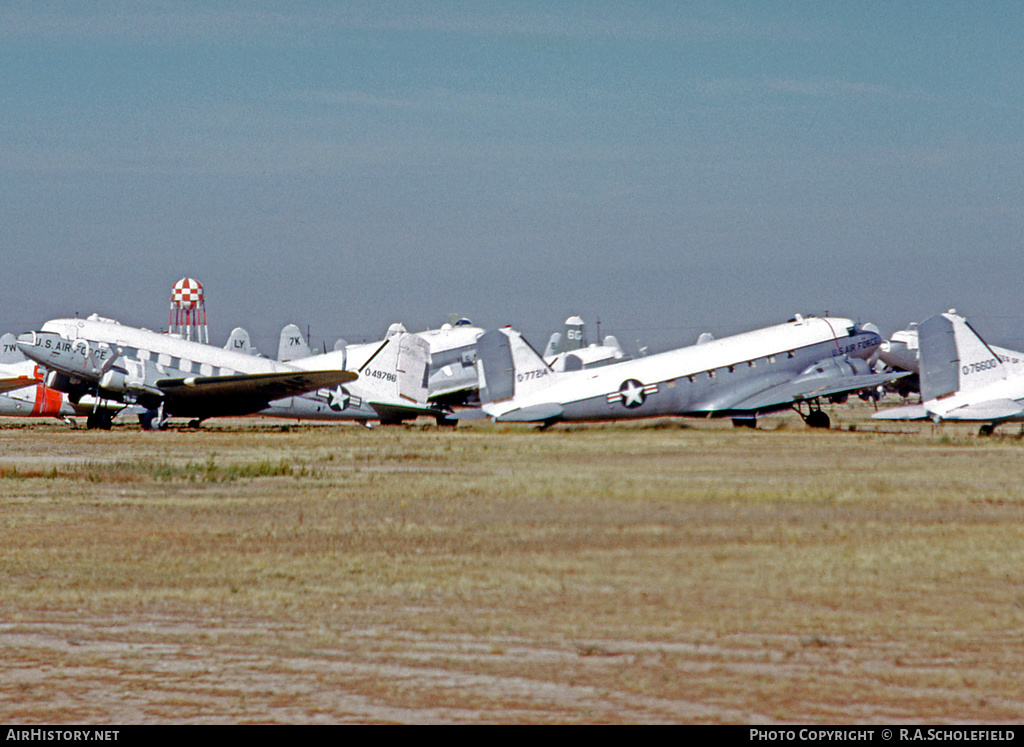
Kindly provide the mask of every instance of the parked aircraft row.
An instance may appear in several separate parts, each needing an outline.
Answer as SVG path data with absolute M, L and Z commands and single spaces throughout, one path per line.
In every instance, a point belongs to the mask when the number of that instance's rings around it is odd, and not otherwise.
M 829 426 L 819 403 L 896 380 L 902 373 L 874 373 L 869 362 L 882 341 L 875 328 L 839 318 L 796 317 L 784 324 L 717 340 L 703 334 L 695 346 L 630 361 L 612 336 L 599 345 L 587 346 L 581 318 L 569 318 L 564 333 L 553 335 L 543 357 L 511 328 L 487 332 L 464 321 L 418 335 L 394 324 L 383 341 L 352 346 L 340 341 L 331 352 L 313 356 L 296 326 L 283 329 L 276 361 L 257 354 L 244 330 L 235 329 L 225 349 L 135 327 L 94 315 L 88 318 L 54 319 L 17 339 L 18 352 L 34 362 L 47 388 L 63 393 L 62 402 L 76 412 L 91 404 L 87 423 L 92 427 L 108 428 L 116 407 L 132 407 L 144 428 L 162 428 L 172 416 L 192 419 L 195 424 L 211 417 L 257 413 L 290 418 L 335 419 L 392 423 L 428 414 L 444 425 L 474 416 L 550 425 L 565 420 L 635 418 L 671 414 L 732 417 L 737 424 L 754 425 L 759 414 L 796 408 L 811 427 Z M 461 409 L 478 397 L 481 408 Z
M 631 360 L 613 336 L 588 346 L 582 318 L 570 317 L 563 332 L 552 335 L 542 356 L 512 327 L 486 331 L 465 320 L 414 335 L 397 323 L 380 342 L 350 345 L 339 339 L 332 351 L 314 355 L 295 324 L 282 329 L 276 360 L 258 354 L 244 329 L 234 329 L 224 349 L 100 317 L 54 319 L 16 339 L 5 334 L 0 353 L 0 415 L 86 416 L 89 427 L 108 428 L 116 412 L 128 407 L 147 429 L 163 428 L 171 417 L 189 418 L 195 426 L 206 418 L 257 413 L 284 418 L 396 423 L 426 415 L 445 425 L 482 416 L 505 422 L 531 422 L 546 427 L 558 422 L 666 416 L 730 417 L 737 426 L 754 426 L 760 415 L 794 408 L 810 427 L 830 427 L 822 403 L 843 401 L 850 393 L 871 394 L 883 385 L 897 389 L 919 378 L 922 404 L 885 410 L 874 417 L 885 419 L 977 420 L 988 434 L 1001 422 L 1024 419 L 1024 354 L 987 345 L 961 316 L 949 311 L 882 340 L 875 326 L 837 317 L 795 317 L 785 323 L 719 339 L 703 333 L 695 345 Z

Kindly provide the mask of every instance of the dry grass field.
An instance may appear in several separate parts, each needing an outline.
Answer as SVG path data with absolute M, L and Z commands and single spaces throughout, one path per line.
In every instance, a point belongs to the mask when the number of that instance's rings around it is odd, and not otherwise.
M 792 414 L 765 418 L 757 430 L 733 429 L 728 422 L 665 420 L 633 424 L 535 429 L 489 425 L 442 430 L 429 424 L 367 430 L 357 426 L 289 425 L 258 419 L 208 422 L 201 431 L 144 432 L 129 425 L 98 433 L 54 423 L 0 422 L 0 721 L 11 723 L 234 723 L 455 722 L 565 723 L 1020 722 L 1024 715 L 1024 444 L 1015 425 L 979 439 L 975 428 L 875 422 L 861 404 L 833 408 L 833 431 L 810 431 Z

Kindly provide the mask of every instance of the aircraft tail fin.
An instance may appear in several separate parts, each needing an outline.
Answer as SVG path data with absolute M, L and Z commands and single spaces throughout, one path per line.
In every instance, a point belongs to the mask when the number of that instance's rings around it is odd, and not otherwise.
M 282 329 L 279 340 L 278 356 L 278 360 L 282 362 L 286 362 L 303 358 L 309 357 L 311 353 L 309 346 L 297 325 L 289 324 Z
M 17 342 L 17 337 L 11 333 L 4 333 L 0 339 L 0 364 L 9 364 L 20 363 L 28 360 L 18 347 Z
M 554 332 L 550 337 L 544 351 L 543 358 L 549 358 L 553 357 L 561 352 L 561 346 L 562 334 L 558 332 Z
M 625 352 L 618 340 L 614 335 L 607 335 L 603 341 L 603 346 L 616 350 L 617 352 L 616 358 L 625 357 Z
M 429 353 L 429 343 L 419 335 L 408 333 L 399 333 L 384 341 L 378 349 L 358 370 L 360 388 L 367 392 L 370 401 L 383 402 L 403 401 L 411 405 L 426 406 Z
M 251 355 L 258 355 L 256 348 L 252 345 L 249 333 L 243 327 L 237 327 L 232 330 L 224 349 Z
M 921 393 L 923 401 L 938 399 L 957 392 L 967 392 L 985 387 L 1006 378 L 1006 365 L 1002 360 L 974 330 L 964 318 L 953 313 L 946 313 L 928 318 L 918 327 Z
M 487 331 L 477 341 L 477 365 L 481 403 L 494 402 L 531 394 L 546 387 L 555 373 L 520 333 L 510 328 Z
M 563 332 L 556 332 L 551 335 L 544 352 L 544 357 L 549 358 L 562 353 L 569 352 L 587 347 L 584 321 L 580 316 L 574 315 L 566 319 Z
M 578 350 L 587 347 L 587 343 L 585 331 L 585 324 L 583 320 L 580 316 L 572 316 L 566 319 L 562 346 L 564 351 Z

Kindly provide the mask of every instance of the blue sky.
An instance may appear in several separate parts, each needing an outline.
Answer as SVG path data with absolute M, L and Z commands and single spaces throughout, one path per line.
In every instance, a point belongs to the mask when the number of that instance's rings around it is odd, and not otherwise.
M 222 343 L 233 326 L 247 326 L 264 352 L 275 350 L 278 329 L 290 321 L 309 328 L 313 339 L 374 339 L 398 319 L 414 330 L 439 325 L 454 312 L 487 326 L 513 323 L 538 345 L 573 312 L 617 335 L 629 350 L 690 344 L 703 329 L 723 335 L 785 320 L 795 312 L 843 315 L 876 322 L 885 334 L 955 305 L 994 341 L 1024 346 L 1024 85 L 1024 3 L 377 2 L 313 3 L 33 2 L 0 4 L 0 245 L 4 259 L 2 327 L 20 333 L 52 317 L 97 312 L 134 324 L 165 327 L 170 286 L 185 274 L 204 282 L 213 341 Z

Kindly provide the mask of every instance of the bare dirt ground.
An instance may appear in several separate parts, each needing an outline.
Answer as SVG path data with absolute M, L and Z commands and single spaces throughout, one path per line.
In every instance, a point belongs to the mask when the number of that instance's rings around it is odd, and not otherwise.
M 1020 722 L 1024 714 L 1024 445 L 1017 426 L 1003 426 L 992 439 L 977 438 L 975 428 L 879 423 L 860 404 L 833 408 L 833 431 L 810 431 L 792 415 L 767 418 L 755 432 L 720 422 L 667 420 L 627 425 L 554 428 L 542 434 L 526 427 L 408 427 L 298 426 L 254 419 L 207 423 L 202 430 L 149 433 L 127 426 L 103 433 L 27 421 L 0 422 L 0 720 L 10 723 L 478 723 L 777 723 Z

